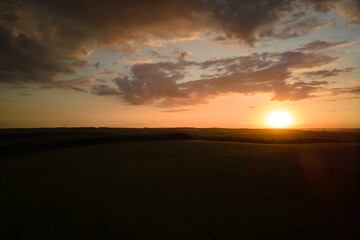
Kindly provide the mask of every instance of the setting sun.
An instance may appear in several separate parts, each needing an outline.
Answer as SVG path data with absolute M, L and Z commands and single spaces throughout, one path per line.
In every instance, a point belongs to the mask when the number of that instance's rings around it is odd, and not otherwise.
M 291 125 L 292 120 L 290 115 L 288 112 L 284 111 L 275 111 L 269 115 L 267 123 L 272 127 L 278 128 L 282 128 L 287 127 L 290 125 Z

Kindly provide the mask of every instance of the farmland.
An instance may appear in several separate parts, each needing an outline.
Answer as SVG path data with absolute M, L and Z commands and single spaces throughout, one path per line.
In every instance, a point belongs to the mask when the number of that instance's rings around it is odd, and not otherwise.
M 286 130 L 243 130 L 159 129 L 90 129 L 63 130 L 2 130 L 0 154 L 0 239 L 265 239 L 358 239 L 359 211 L 359 146 L 357 133 L 321 132 Z M 312 143 L 287 143 L 289 139 L 317 139 Z M 334 144 L 329 139 L 338 140 Z

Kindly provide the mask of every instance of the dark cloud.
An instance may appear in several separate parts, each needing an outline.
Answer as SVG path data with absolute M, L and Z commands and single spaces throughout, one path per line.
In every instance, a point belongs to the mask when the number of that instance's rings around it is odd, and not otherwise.
M 308 72 L 302 74 L 306 76 L 306 77 L 315 79 L 318 78 L 324 78 L 328 77 L 337 76 L 341 73 L 347 73 L 352 71 L 355 69 L 352 67 L 348 67 L 350 68 L 340 69 L 334 69 L 330 71 L 328 70 L 323 70 Z
M 18 17 L 18 15 L 16 13 L 12 12 L 8 12 L 1 16 L 1 20 L 8 22 L 12 22 L 12 23 L 17 21 Z
M 259 39 L 264 38 L 282 38 L 284 34 L 279 34 L 278 32 L 277 25 L 281 23 L 285 25 L 290 24 L 294 28 L 296 28 L 297 35 L 311 31 L 310 21 L 303 23 L 300 22 L 293 24 L 294 20 L 281 21 L 290 14 L 297 13 L 303 9 L 311 9 L 315 11 L 324 13 L 336 8 L 335 4 L 340 1 L 327 0 L 323 1 L 314 1 L 310 0 L 300 1 L 285 0 L 251 1 L 221 0 L 215 0 L 213 1 L 208 1 L 208 8 L 213 16 L 214 20 L 210 23 L 213 24 L 214 28 L 218 27 L 218 32 L 224 32 L 222 36 L 216 38 L 216 40 L 220 40 L 236 39 L 250 45 L 254 44 Z M 302 18 L 301 14 L 295 17 L 297 19 Z M 286 39 L 291 35 L 285 35 Z
M 93 66 L 97 69 L 100 67 L 100 62 L 96 62 L 96 64 L 95 62 Z
M 223 35 L 217 36 L 212 40 L 218 43 L 225 45 L 232 45 L 241 42 L 249 45 L 253 45 L 256 41 L 260 40 L 264 40 L 285 39 L 298 37 L 306 34 L 310 32 L 324 28 L 335 23 L 330 22 L 326 22 L 322 21 L 317 17 L 312 16 L 306 17 L 306 13 L 303 11 L 293 13 L 290 17 L 284 17 L 284 13 L 280 14 L 280 19 L 274 18 L 275 22 L 268 22 L 258 26 L 258 30 L 254 29 L 253 33 L 249 35 L 249 39 L 245 40 L 241 37 L 234 37 L 234 34 L 230 34 L 224 35 L 221 30 L 220 32 Z M 238 26 L 241 28 L 241 24 Z
M 81 58 L 89 55 L 94 47 L 109 48 L 119 51 L 135 52 L 139 46 L 149 43 L 149 38 L 159 38 L 164 40 L 185 39 L 201 33 L 218 33 L 226 40 L 233 40 L 252 46 L 256 41 L 266 38 L 278 38 L 289 37 L 294 34 L 287 25 L 296 30 L 296 35 L 303 34 L 316 28 L 316 23 L 312 26 L 305 22 L 301 23 L 303 15 L 301 11 L 312 10 L 318 13 L 323 13 L 336 9 L 340 9 L 343 15 L 355 22 L 358 15 L 358 8 L 349 7 L 339 0 L 246 0 L 242 1 L 234 0 L 156 0 L 152 1 L 144 0 L 133 1 L 93 0 L 31 0 L 2 0 L 0 4 L 0 10 L 2 14 L 0 21 L 0 81 L 9 83 L 20 82 L 50 82 L 61 76 L 74 73 L 89 63 Z M 281 20 L 290 15 L 300 20 L 294 22 L 285 23 Z M 278 23 L 286 30 L 279 35 Z M 184 59 L 187 53 L 181 53 L 178 59 Z M 349 0 L 345 3 L 353 2 Z
M 340 42 L 335 42 L 333 43 L 324 41 L 316 40 L 301 46 L 298 48 L 297 49 L 297 50 L 306 51 L 315 51 L 327 49 L 335 47 L 344 46 L 350 44 L 346 41 Z
M 115 82 L 119 88 L 124 99 L 128 102 L 135 105 L 140 104 L 150 103 L 157 99 L 172 97 L 185 97 L 184 93 L 179 91 L 177 81 L 182 79 L 186 76 L 183 71 L 188 66 L 195 63 L 182 61 L 184 62 L 173 63 L 171 62 L 163 62 L 151 64 L 136 64 L 131 68 L 132 76 L 132 80 L 127 76 L 114 79 Z
M 82 60 L 75 57 L 66 56 L 56 50 L 51 48 L 31 37 L 20 33 L 15 34 L 11 31 L 0 26 L 0 47 L 1 51 L 0 58 L 0 82 L 11 83 L 15 84 L 19 83 L 36 82 L 49 82 L 65 74 L 70 74 L 74 73 L 79 69 L 88 64 L 88 61 Z
M 104 84 L 100 84 L 98 85 L 94 85 L 91 90 L 92 93 L 96 95 L 102 96 L 111 95 L 120 95 L 120 93 L 118 89 L 111 87 L 108 85 Z
M 159 106 L 164 107 L 169 107 L 198 104 L 207 102 L 207 100 L 222 95 L 236 93 L 248 95 L 260 93 L 273 93 L 273 100 L 283 101 L 288 100 L 294 101 L 314 97 L 314 93 L 322 89 L 321 85 L 328 85 L 327 81 L 314 81 L 308 82 L 298 81 L 294 83 L 288 83 L 287 80 L 291 78 L 291 69 L 304 69 L 317 67 L 329 64 L 338 59 L 322 53 L 306 53 L 289 51 L 281 53 L 273 53 L 253 54 L 249 56 L 212 60 L 198 63 L 183 60 L 176 62 L 164 62 L 134 65 L 131 69 L 131 75 L 115 78 L 114 81 L 118 88 L 118 90 L 108 88 L 104 86 L 101 88 L 106 88 L 105 94 L 98 90 L 92 92 L 98 95 L 116 95 L 120 96 L 127 102 L 134 105 L 155 103 Z M 193 67 L 208 71 L 210 77 L 206 77 L 190 81 L 186 81 L 187 72 L 188 67 Z M 210 72 L 221 72 L 225 72 L 217 75 Z

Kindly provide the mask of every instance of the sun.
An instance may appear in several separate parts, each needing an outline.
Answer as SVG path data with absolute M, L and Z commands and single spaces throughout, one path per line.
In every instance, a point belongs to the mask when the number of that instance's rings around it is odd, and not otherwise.
M 281 110 L 277 110 L 279 111 L 275 111 L 270 114 L 267 120 L 268 125 L 275 128 L 284 128 L 290 126 L 292 122 L 291 116 L 288 112 Z

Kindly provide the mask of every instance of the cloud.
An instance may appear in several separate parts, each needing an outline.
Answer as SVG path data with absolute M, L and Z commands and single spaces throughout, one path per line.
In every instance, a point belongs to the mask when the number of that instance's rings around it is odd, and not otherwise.
M 94 82 L 93 77 L 86 76 L 82 76 L 74 79 L 68 80 L 60 80 L 47 83 L 40 86 L 40 89 L 58 89 L 69 90 L 73 90 L 81 92 L 85 92 L 87 91 L 86 89 L 90 87 L 93 83 Z
M 273 60 L 268 57 L 272 55 L 269 53 L 264 53 L 262 54 L 255 54 L 248 56 L 235 57 L 220 59 L 213 59 L 202 62 L 198 64 L 202 70 L 206 69 L 210 69 L 214 70 L 219 73 L 220 72 L 225 72 L 248 71 L 252 71 L 267 67 L 274 63 Z
M 101 85 L 96 85 L 91 88 L 91 93 L 95 94 L 96 95 L 102 96 L 111 95 L 120 95 L 120 93 L 118 89 L 108 86 L 110 85 L 103 84 L 99 84 Z
M 72 74 L 89 63 L 89 61 L 79 59 L 75 57 L 67 56 L 32 37 L 21 33 L 15 33 L 8 29 L 6 29 L 0 25 L 0 47 L 1 51 L 0 58 L 0 82 L 16 84 L 21 83 L 35 82 L 42 83 L 52 81 L 65 74 Z
M 346 0 L 346 4 L 339 0 L 270 0 L 266 1 L 260 0 L 157 0 L 121 1 L 105 0 L 101 1 L 89 0 L 67 0 L 59 1 L 37 0 L 32 1 L 22 0 L 2 0 L 0 4 L 0 8 L 2 15 L 0 19 L 0 82 L 14 83 L 51 82 L 62 76 L 74 73 L 90 63 L 81 57 L 90 55 L 95 47 L 111 49 L 123 52 L 136 52 L 139 47 L 150 44 L 152 39 L 158 39 L 162 41 L 170 41 L 178 39 L 190 39 L 197 35 L 216 33 L 226 40 L 232 40 L 251 46 L 262 39 L 291 37 L 294 33 L 291 29 L 297 29 L 295 35 L 304 34 L 322 26 L 327 23 L 321 23 L 310 25 L 308 20 L 301 19 L 305 16 L 298 12 L 310 10 L 322 14 L 337 9 L 352 22 L 356 22 L 359 10 L 355 0 Z M 288 16 L 293 16 L 298 20 L 287 23 L 283 21 Z M 279 35 L 278 27 L 280 23 L 284 26 L 285 32 Z M 185 55 L 179 55 L 179 59 L 185 59 Z
M 105 83 L 109 80 L 105 79 L 96 79 L 96 81 L 101 83 Z
M 352 97 L 348 97 L 334 98 L 326 100 L 323 101 L 325 102 L 333 102 L 341 100 L 347 100 L 356 99 L 360 99 L 360 96 L 350 96 Z
M 198 11 L 202 4 L 198 1 L 128 1 L 124 2 L 107 0 L 101 1 L 60 1 L 45 1 L 41 0 L 27 1 L 18 0 L 18 1 L 5 0 L 0 2 L 1 15 L 0 24 L 0 81 L 12 84 L 20 82 L 28 83 L 35 82 L 51 82 L 64 75 L 72 74 L 91 63 L 81 58 L 89 55 L 94 47 L 111 48 L 121 51 L 129 51 L 146 43 L 151 36 L 166 39 L 185 37 L 195 34 L 204 21 L 197 20 L 201 14 L 192 14 Z
M 311 27 L 311 18 L 294 24 L 294 20 L 297 20 L 306 15 L 299 14 L 292 19 L 288 19 L 284 20 L 287 16 L 295 13 L 299 13 L 299 11 L 311 9 L 319 13 L 325 13 L 335 9 L 335 5 L 336 1 L 329 0 L 319 1 L 308 0 L 304 1 L 281 0 L 275 1 L 225 1 L 216 0 L 212 1 L 208 1 L 209 10 L 214 20 L 210 22 L 214 27 L 219 29 L 214 32 L 222 32 L 223 34 L 215 39 L 220 40 L 229 40 L 236 39 L 243 43 L 252 45 L 258 40 L 264 38 L 284 38 L 292 37 L 291 34 L 284 34 L 294 28 L 296 35 L 304 34 L 317 28 L 322 27 L 325 23 L 319 24 L 316 19 L 316 24 Z M 285 29 L 285 33 L 279 34 L 278 24 L 284 25 Z
M 137 59 L 125 59 L 122 61 L 129 63 L 135 64 L 142 63 L 149 63 L 153 61 L 150 59 L 143 59 L 145 60 Z
M 360 95 L 360 86 L 354 86 L 356 87 L 342 88 L 335 88 L 331 89 L 333 95 L 345 94 L 349 94 Z
M 195 62 L 180 60 L 177 62 L 163 62 L 144 64 L 139 64 L 132 66 L 130 75 L 116 78 L 113 80 L 119 89 L 104 87 L 100 87 L 105 89 L 106 94 L 94 89 L 93 93 L 99 95 L 116 95 L 121 97 L 125 101 L 133 105 L 150 104 L 154 103 L 158 106 L 163 107 L 173 107 L 205 103 L 210 99 L 223 95 L 230 94 L 240 94 L 251 95 L 261 93 L 269 93 L 273 95 L 272 100 L 284 101 L 286 100 L 295 101 L 303 99 L 315 97 L 315 93 L 321 90 L 323 85 L 328 85 L 327 81 L 315 81 L 307 82 L 299 81 L 292 83 L 287 82 L 292 76 L 292 69 L 305 69 L 318 67 L 328 65 L 338 59 L 322 53 L 309 53 L 290 51 L 279 53 L 270 53 L 254 54 L 247 56 L 211 60 L 202 62 Z M 198 68 L 209 73 L 207 76 L 197 79 L 189 81 L 186 79 L 188 67 Z M 220 74 L 210 74 L 215 72 Z
M 333 57 L 329 55 L 320 53 L 308 53 L 292 51 L 288 51 L 280 54 L 273 54 L 278 58 L 277 60 L 281 66 L 282 65 L 287 68 L 302 69 L 313 68 L 323 66 L 332 63 L 340 58 L 336 57 Z
M 194 63 L 186 62 L 181 62 L 177 63 L 169 62 L 158 62 L 160 63 L 146 64 L 139 64 L 135 65 L 131 68 L 132 76 L 132 80 L 127 76 L 113 79 L 119 88 L 124 99 L 128 102 L 135 105 L 141 104 L 150 103 L 159 98 L 176 97 L 184 97 L 185 95 L 179 91 L 176 81 L 182 79 L 186 75 L 182 72 L 188 65 L 192 65 Z
M 97 62 L 93 65 L 97 70 L 100 66 L 100 62 Z
M 336 7 L 336 8 L 339 12 L 341 14 L 346 18 L 349 20 L 349 25 L 353 27 L 359 27 L 360 25 L 360 5 L 359 1 L 351 0 L 344 0 L 337 2 Z
M 157 51 L 152 51 L 151 54 L 152 56 L 160 58 L 170 58 L 170 56 L 169 55 L 161 54 L 159 51 L 155 50 Z
M 167 109 L 169 110 L 164 110 L 161 112 L 171 113 L 182 112 L 186 111 L 190 111 L 192 109 Z
M 184 60 L 187 56 L 191 56 L 193 54 L 189 51 L 184 51 L 182 52 L 176 51 L 171 54 L 163 54 L 158 51 L 153 51 L 152 54 L 152 56 L 154 56 L 158 58 L 164 59 L 169 58 L 177 58 L 179 60 Z
M 318 78 L 323 78 L 337 76 L 341 73 L 347 73 L 352 71 L 355 69 L 352 67 L 348 67 L 350 68 L 338 69 L 334 69 L 330 71 L 328 70 L 323 70 L 308 72 L 302 74 L 306 76 L 306 77 L 315 79 Z
M 306 51 L 314 51 L 323 50 L 331 48 L 345 46 L 350 44 L 350 43 L 346 41 L 340 42 L 335 42 L 333 43 L 324 41 L 316 40 L 301 46 L 295 50 Z
M 110 71 L 106 69 L 103 70 L 97 74 L 101 75 L 116 76 L 117 76 L 121 74 L 120 72 L 116 71 Z
M 7 13 L 6 13 L 0 17 L 0 19 L 6 22 L 10 22 L 12 23 L 17 21 L 19 16 L 15 13 L 13 12 L 9 12 Z
M 191 56 L 192 54 L 192 53 L 188 51 L 183 51 L 185 52 L 180 52 L 178 58 L 180 60 L 184 60 L 187 56 Z
M 19 95 L 26 96 L 33 96 L 33 94 L 24 92 L 20 92 Z
M 300 36 L 316 30 L 319 30 L 332 24 L 333 23 L 324 22 L 320 22 L 318 17 L 310 17 L 305 19 L 304 19 L 294 23 L 286 25 L 284 28 L 280 30 L 275 32 L 274 34 L 269 34 L 274 36 L 271 37 L 275 38 L 282 39 L 292 38 Z

